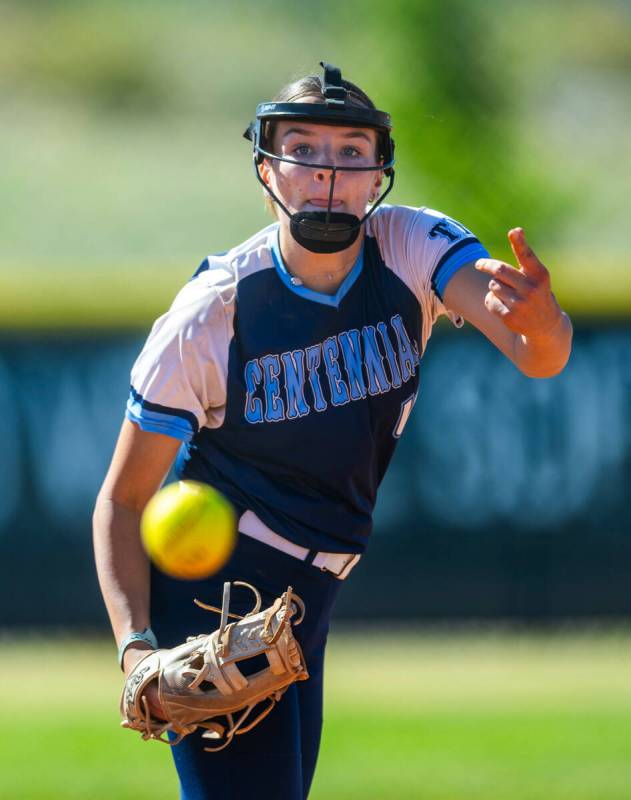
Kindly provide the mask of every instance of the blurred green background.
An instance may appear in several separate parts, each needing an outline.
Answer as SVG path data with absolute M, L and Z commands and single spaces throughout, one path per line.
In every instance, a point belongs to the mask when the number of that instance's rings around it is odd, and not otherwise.
M 433 206 L 463 221 L 499 256 L 508 256 L 505 237 L 508 228 L 521 224 L 552 271 L 557 292 L 571 312 L 623 317 L 631 307 L 631 280 L 626 266 L 631 107 L 631 5 L 627 2 L 500 2 L 496 0 L 394 0 L 390 3 L 318 1 L 304 6 L 282 1 L 166 2 L 159 0 L 68 2 L 0 2 L 0 142 L 4 174 L 0 186 L 0 324 L 4 327 L 148 324 L 207 253 L 226 249 L 269 221 L 251 171 L 249 146 L 241 136 L 258 102 L 271 97 L 288 79 L 315 70 L 321 58 L 336 63 L 393 115 L 397 148 L 397 183 L 391 202 Z
M 436 207 L 468 224 L 497 256 L 508 257 L 505 232 L 520 224 L 551 271 L 557 296 L 575 318 L 589 324 L 631 318 L 631 274 L 627 266 L 631 160 L 631 2 L 455 0 L 319 1 L 306 5 L 272 0 L 219 2 L 0 0 L 0 326 L 5 332 L 146 329 L 207 253 L 224 250 L 269 222 L 242 134 L 258 102 L 269 98 L 289 79 L 315 70 L 321 58 L 337 64 L 394 117 L 398 179 L 390 202 Z M 426 800 L 603 800 L 631 798 L 631 732 L 629 663 L 631 634 L 625 628 L 528 632 L 467 628 L 418 629 L 409 635 L 370 630 L 365 639 L 341 630 L 330 644 L 325 737 L 313 798 L 422 798 Z M 4 715 L 0 796 L 13 800 L 102 797 L 167 799 L 177 791 L 167 751 L 117 729 L 117 695 L 121 684 L 110 638 L 30 639 L 13 633 L 1 641 L 0 700 Z M 83 470 L 103 471 L 86 444 Z M 571 425 L 583 429 L 590 418 L 578 415 Z M 98 432 L 106 451 L 114 434 Z M 617 427 L 610 435 L 623 443 L 625 431 Z M 69 429 L 77 418 L 70 412 L 62 421 Z M 36 482 L 24 472 L 23 488 Z

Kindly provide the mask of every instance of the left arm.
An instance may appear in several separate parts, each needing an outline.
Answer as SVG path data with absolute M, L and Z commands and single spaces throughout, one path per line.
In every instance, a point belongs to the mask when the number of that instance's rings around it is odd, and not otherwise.
M 444 303 L 447 308 L 463 317 L 477 328 L 527 376 L 540 378 L 551 377 L 561 372 L 569 359 L 572 340 L 572 325 L 568 316 L 561 310 L 551 289 L 549 272 L 527 244 L 522 228 L 510 230 L 508 237 L 519 267 L 515 268 L 496 259 L 480 259 L 459 269 L 450 280 L 444 292 Z

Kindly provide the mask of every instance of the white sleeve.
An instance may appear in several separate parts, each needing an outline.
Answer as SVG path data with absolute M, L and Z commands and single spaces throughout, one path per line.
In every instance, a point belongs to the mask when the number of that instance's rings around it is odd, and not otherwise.
M 228 352 L 232 326 L 232 305 L 217 284 L 228 272 L 220 270 L 213 270 L 196 277 L 182 289 L 169 310 L 155 322 L 143 349 L 132 368 L 130 396 L 127 405 L 126 416 L 143 430 L 159 432 L 188 442 L 202 426 L 213 425 L 213 412 L 222 422 L 225 405 Z
M 463 320 L 444 306 L 442 300 L 445 288 L 455 272 L 467 263 L 482 257 L 488 257 L 488 252 L 471 231 L 458 222 L 440 212 L 431 209 L 402 206 L 387 206 L 377 210 L 371 219 L 371 230 L 377 238 L 384 261 L 406 284 L 416 296 L 423 312 L 424 322 L 424 341 L 428 338 L 433 324 L 439 315 L 446 314 L 456 326 L 461 327 Z

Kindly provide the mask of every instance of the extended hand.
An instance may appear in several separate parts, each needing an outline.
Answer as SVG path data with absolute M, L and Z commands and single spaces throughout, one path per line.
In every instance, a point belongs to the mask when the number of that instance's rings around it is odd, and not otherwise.
M 502 261 L 484 258 L 477 260 L 475 264 L 476 269 L 491 276 L 488 286 L 489 290 L 485 298 L 485 306 L 491 314 L 500 318 L 509 330 L 527 337 L 546 336 L 561 321 L 562 313 L 551 289 L 549 272 L 537 257 L 528 244 L 522 228 L 514 228 L 507 234 L 519 267 L 517 269 Z

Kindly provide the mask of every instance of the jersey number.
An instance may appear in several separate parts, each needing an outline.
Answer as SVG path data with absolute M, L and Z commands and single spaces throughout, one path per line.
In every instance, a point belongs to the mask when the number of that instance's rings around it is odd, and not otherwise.
M 401 435 L 407 422 L 413 407 L 416 400 L 417 394 L 414 394 L 402 403 L 399 417 L 393 433 L 394 438 L 400 438 Z

